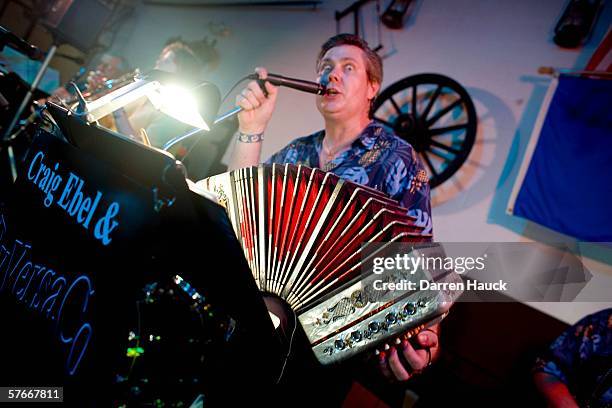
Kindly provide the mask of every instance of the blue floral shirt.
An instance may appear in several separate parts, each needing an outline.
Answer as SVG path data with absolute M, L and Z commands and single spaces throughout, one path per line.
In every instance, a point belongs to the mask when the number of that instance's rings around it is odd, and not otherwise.
M 612 307 L 585 317 L 562 333 L 552 344 L 545 355 L 537 359 L 534 371 L 547 373 L 556 377 L 563 382 L 567 384 L 568 388 L 581 404 L 585 406 L 612 406 Z
M 407 209 L 409 214 L 417 218 L 417 225 L 425 227 L 424 233 L 432 233 L 430 191 L 427 173 L 412 146 L 390 132 L 380 123 L 373 121 L 363 131 L 358 139 L 346 150 L 325 166 L 323 170 L 332 172 L 342 178 L 383 191 Z M 325 132 L 322 130 L 311 135 L 295 139 L 287 146 L 270 157 L 265 163 L 279 163 L 302 164 L 312 168 L 320 168 L 319 157 Z

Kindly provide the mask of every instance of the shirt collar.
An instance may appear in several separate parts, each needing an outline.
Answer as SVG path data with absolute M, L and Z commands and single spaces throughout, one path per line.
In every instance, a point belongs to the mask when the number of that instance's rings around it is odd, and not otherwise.
M 356 147 L 360 144 L 362 146 L 367 150 L 371 150 L 375 146 L 376 142 L 381 135 L 384 131 L 384 126 L 380 123 L 376 121 L 371 121 L 362 132 L 359 137 L 353 142 L 352 147 Z M 323 130 L 316 134 L 316 141 L 315 146 L 317 153 L 320 153 L 322 146 L 322 142 L 325 135 L 325 131 Z
M 375 146 L 376 142 L 384 130 L 383 125 L 375 121 L 371 121 L 365 128 L 356 142 L 360 142 L 362 146 L 368 150 L 371 150 Z

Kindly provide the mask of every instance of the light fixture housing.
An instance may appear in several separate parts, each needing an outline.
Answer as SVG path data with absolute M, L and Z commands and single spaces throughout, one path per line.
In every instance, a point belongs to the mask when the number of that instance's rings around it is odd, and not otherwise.
M 214 122 L 220 103 L 220 92 L 214 84 L 207 82 L 197 84 L 179 77 L 174 74 L 158 70 L 154 70 L 140 77 L 136 77 L 133 82 L 105 95 L 98 99 L 90 102 L 85 102 L 85 115 L 87 122 L 92 123 L 120 109 L 142 97 L 146 96 L 155 108 L 165 114 L 191 126 L 208 131 Z

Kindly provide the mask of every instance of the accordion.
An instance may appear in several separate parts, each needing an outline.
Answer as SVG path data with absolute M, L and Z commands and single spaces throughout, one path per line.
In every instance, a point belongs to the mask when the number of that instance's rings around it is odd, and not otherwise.
M 301 165 L 273 164 L 235 170 L 199 181 L 198 187 L 215 195 L 227 213 L 260 291 L 283 298 L 295 312 L 319 361 L 324 364 L 340 361 L 410 330 L 414 333 L 444 317 L 457 295 L 446 290 L 419 290 L 412 287 L 401 288 L 400 282 L 415 278 L 414 271 L 395 269 L 383 275 L 373 272 L 372 261 L 386 254 L 392 256 L 397 244 L 408 245 L 412 257 L 422 257 L 425 252 L 430 255 L 440 249 L 407 212 L 403 207 L 380 191 L 342 179 L 331 173 Z M 461 280 L 453 271 L 420 268 L 418 277 L 433 282 Z

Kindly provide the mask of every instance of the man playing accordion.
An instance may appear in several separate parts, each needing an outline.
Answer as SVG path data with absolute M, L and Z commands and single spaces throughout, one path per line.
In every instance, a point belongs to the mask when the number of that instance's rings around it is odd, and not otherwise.
M 342 178 L 380 190 L 395 199 L 417 219 L 417 225 L 424 227 L 424 233 L 431 234 L 432 226 L 428 177 L 412 146 L 390 132 L 379 123 L 372 120 L 372 104 L 381 86 L 383 73 L 381 58 L 359 37 L 349 34 L 341 34 L 331 38 L 323 44 L 317 59 L 317 82 L 326 85 L 326 94 L 317 96 L 316 105 L 324 120 L 324 129 L 311 135 L 296 139 L 269 159 L 267 163 L 283 163 L 300 164 L 334 173 Z M 244 109 L 239 114 L 239 129 L 230 167 L 234 169 L 258 164 L 265 131 L 274 111 L 278 88 L 266 81 L 264 92 L 257 81 L 251 81 L 236 98 L 236 104 Z M 391 346 L 377 353 L 380 369 L 387 378 L 402 381 L 407 380 L 427 367 L 438 354 L 438 324 L 421 332 L 413 342 L 399 339 Z M 281 307 L 269 299 L 265 302 L 273 313 L 282 315 Z M 256 68 L 259 78 L 265 80 L 268 72 L 263 68 Z

